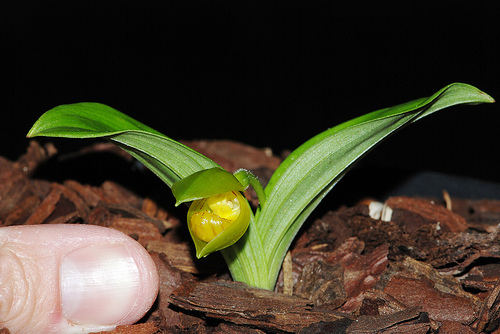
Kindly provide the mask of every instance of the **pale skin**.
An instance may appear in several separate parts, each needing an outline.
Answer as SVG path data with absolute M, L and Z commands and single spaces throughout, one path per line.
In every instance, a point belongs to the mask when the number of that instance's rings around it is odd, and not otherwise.
M 134 240 L 122 233 L 112 229 L 97 226 L 65 224 L 61 225 L 14 226 L 0 228 L 0 328 L 5 327 L 12 333 L 85 333 L 109 330 L 119 325 L 133 324 L 145 315 L 156 299 L 159 283 L 157 270 L 151 258 L 145 249 Z

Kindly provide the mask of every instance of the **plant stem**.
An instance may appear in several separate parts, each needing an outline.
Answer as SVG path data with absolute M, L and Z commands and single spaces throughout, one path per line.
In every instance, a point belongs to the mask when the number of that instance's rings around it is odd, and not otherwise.
M 246 189 L 250 184 L 255 191 L 259 200 L 259 204 L 261 207 L 265 205 L 266 199 L 265 191 L 257 177 L 249 171 L 244 169 L 238 169 L 233 175 L 238 179 L 245 189 Z

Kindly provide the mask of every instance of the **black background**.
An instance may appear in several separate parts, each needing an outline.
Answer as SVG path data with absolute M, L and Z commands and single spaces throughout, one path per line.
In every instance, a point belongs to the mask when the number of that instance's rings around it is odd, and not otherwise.
M 260 147 L 270 147 L 278 153 L 285 149 L 293 149 L 314 135 L 338 123 L 368 112 L 429 95 L 452 82 L 467 82 L 498 99 L 500 95 L 499 74 L 499 14 L 497 1 L 281 1 L 55 1 L 3 1 L 0 5 L 1 48 L 0 79 L 1 97 L 0 154 L 12 160 L 23 153 L 28 142 L 25 135 L 35 121 L 44 111 L 61 104 L 88 101 L 105 103 L 136 118 L 175 139 L 233 139 Z M 369 154 L 359 166 L 369 171 L 365 178 L 390 177 L 390 169 L 433 171 L 500 183 L 498 159 L 500 139 L 498 105 L 488 105 L 455 107 L 427 118 L 392 137 Z M 74 150 L 81 140 L 54 140 L 62 152 Z

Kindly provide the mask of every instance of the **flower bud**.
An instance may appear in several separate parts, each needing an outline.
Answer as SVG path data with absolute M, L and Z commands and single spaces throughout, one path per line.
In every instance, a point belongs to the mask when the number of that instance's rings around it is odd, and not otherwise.
M 188 227 L 195 244 L 198 258 L 199 258 L 232 245 L 243 236 L 247 229 L 252 216 L 250 207 L 247 201 L 239 191 L 230 191 L 224 193 L 193 201 L 188 212 Z

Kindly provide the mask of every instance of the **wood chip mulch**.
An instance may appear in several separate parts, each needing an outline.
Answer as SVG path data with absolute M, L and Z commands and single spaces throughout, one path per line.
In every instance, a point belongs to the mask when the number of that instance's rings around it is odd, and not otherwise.
M 119 230 L 133 237 L 149 251 L 158 268 L 161 282 L 158 299 L 153 308 L 140 323 L 129 326 L 120 326 L 109 333 L 440 333 L 500 333 L 500 200 L 472 200 L 451 198 L 445 193 L 442 199 L 394 197 L 383 203 L 367 200 L 353 206 L 336 209 L 309 223 L 294 243 L 278 281 L 276 291 L 266 291 L 232 281 L 220 256 L 215 254 L 201 261 L 196 260 L 183 223 L 184 217 L 176 217 L 149 198 L 141 198 L 123 184 L 107 181 L 97 186 L 69 180 L 59 183 L 33 177 L 36 168 L 58 153 L 50 143 L 43 147 L 35 141 L 31 141 L 26 153 L 14 162 L 0 157 L 0 227 L 25 224 L 95 224 Z M 281 161 L 268 150 L 262 150 L 229 141 L 194 141 L 185 143 L 213 159 L 227 169 L 232 170 L 242 167 L 253 170 L 265 184 Z M 99 150 L 111 148 L 101 144 L 87 150 Z M 255 204 L 255 193 L 246 194 Z M 9 333 L 5 327 L 0 333 Z

